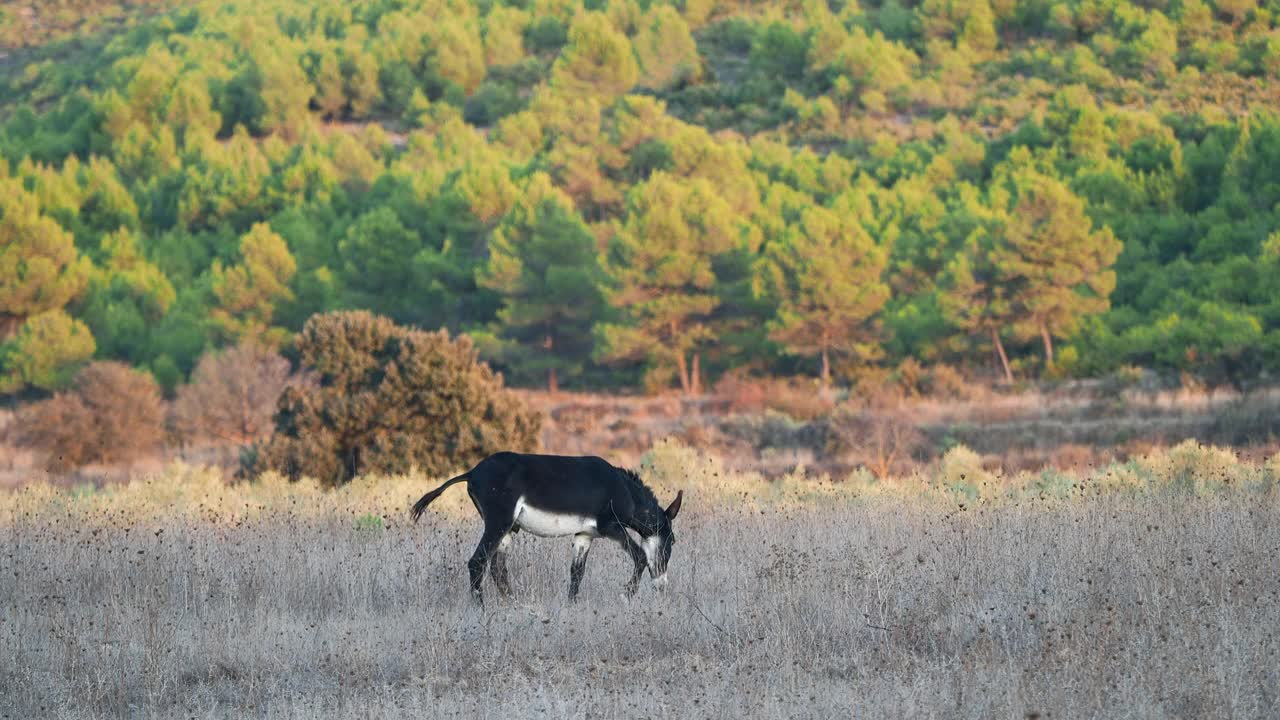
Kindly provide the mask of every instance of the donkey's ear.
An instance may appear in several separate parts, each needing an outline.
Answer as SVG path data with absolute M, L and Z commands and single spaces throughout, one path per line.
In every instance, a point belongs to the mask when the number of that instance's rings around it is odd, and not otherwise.
M 666 508 L 665 513 L 669 520 L 674 520 L 678 513 L 681 507 L 683 492 L 681 489 L 674 501 Z

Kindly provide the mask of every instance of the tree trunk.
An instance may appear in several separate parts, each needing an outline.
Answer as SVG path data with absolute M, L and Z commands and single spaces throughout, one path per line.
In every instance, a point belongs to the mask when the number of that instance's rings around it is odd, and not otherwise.
M 681 385 L 681 390 L 687 395 L 690 391 L 690 377 L 686 358 L 683 351 L 678 351 L 676 355 L 679 374 Z
M 700 367 L 700 355 L 694 352 L 692 359 L 691 382 L 691 394 L 696 396 L 701 394 Z
M 1045 351 L 1046 369 L 1051 371 L 1054 367 L 1054 355 L 1051 336 L 1045 322 L 1040 322 L 1040 332 L 1043 340 Z
M 0 342 L 6 342 L 14 336 L 25 320 L 23 316 L 0 312 Z
M 554 393 L 558 392 L 558 379 L 555 367 L 551 366 L 548 370 L 548 388 L 549 392 Z M 545 337 L 544 342 L 544 347 L 550 355 L 554 346 L 554 340 L 552 335 L 548 333 Z
M 828 348 L 824 346 L 821 351 L 821 387 L 824 392 L 830 388 L 830 369 L 829 352 Z
M 682 392 L 688 395 L 691 391 L 691 381 L 687 358 L 685 356 L 683 350 L 678 350 L 676 354 Z M 678 346 L 678 327 L 676 321 L 669 321 L 670 342 L 672 346 Z
M 1007 384 L 1013 385 L 1013 378 L 1005 350 L 999 336 L 998 329 L 992 326 L 991 331 L 992 341 L 1001 362 Z

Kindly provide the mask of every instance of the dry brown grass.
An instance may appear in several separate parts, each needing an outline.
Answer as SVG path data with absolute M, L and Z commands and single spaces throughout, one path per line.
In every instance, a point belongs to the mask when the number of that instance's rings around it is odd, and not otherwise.
M 510 562 L 518 596 L 478 610 L 467 599 L 463 565 L 480 531 L 462 492 L 454 491 L 417 527 L 404 522 L 404 508 L 434 480 L 417 476 L 366 479 L 335 492 L 268 479 L 227 487 L 212 473 L 176 466 L 157 476 L 108 489 L 69 491 L 39 485 L 0 498 L 0 711 L 13 717 L 832 717 L 1275 717 L 1280 709 L 1280 581 L 1273 561 L 1280 549 L 1280 456 L 1263 466 L 1240 462 L 1229 453 L 1187 444 L 1149 458 L 1082 474 L 990 472 L 976 454 L 957 448 L 926 474 L 882 483 L 859 473 L 838 484 L 798 473 L 774 483 L 730 472 L 716 460 L 672 444 L 648 454 L 643 472 L 666 496 L 676 484 L 688 488 L 672 570 L 673 592 L 662 598 L 646 587 L 630 604 L 617 597 L 627 571 L 622 553 L 601 543 L 593 554 L 579 605 L 565 603 L 569 543 L 520 537 Z

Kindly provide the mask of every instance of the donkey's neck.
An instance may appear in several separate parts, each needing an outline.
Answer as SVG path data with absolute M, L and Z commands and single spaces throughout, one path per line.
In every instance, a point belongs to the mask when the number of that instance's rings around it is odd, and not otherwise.
M 645 536 L 655 534 L 660 528 L 663 511 L 654 494 L 639 478 L 633 471 L 625 471 L 630 481 L 626 486 L 631 496 L 633 508 L 633 516 L 627 523 L 632 529 Z

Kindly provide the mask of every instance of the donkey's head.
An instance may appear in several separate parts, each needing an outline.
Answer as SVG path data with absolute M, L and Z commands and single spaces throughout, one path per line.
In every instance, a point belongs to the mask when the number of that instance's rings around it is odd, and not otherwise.
M 672 524 L 681 507 L 683 491 L 679 491 L 674 501 L 659 515 L 654 532 L 643 537 L 641 545 L 644 550 L 650 573 L 653 579 L 654 587 L 660 591 L 665 589 L 667 584 L 666 571 L 675 540 Z

